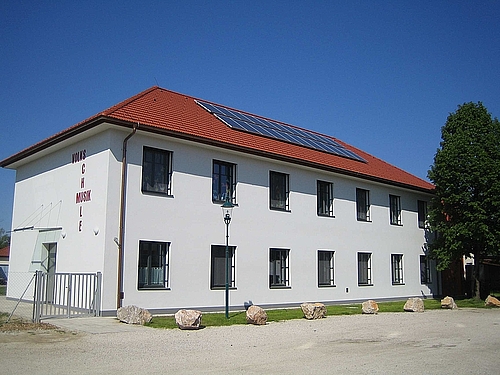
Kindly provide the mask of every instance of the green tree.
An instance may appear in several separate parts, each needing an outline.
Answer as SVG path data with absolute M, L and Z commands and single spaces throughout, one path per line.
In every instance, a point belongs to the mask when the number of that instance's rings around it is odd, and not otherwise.
M 459 106 L 456 112 L 450 114 L 442 129 L 442 140 L 434 158 L 434 163 L 428 173 L 428 177 L 435 185 L 435 194 L 429 209 L 429 223 L 432 231 L 437 233 L 436 240 L 429 244 L 431 254 L 437 261 L 438 269 L 444 270 L 455 260 L 465 255 L 474 257 L 475 297 L 480 299 L 479 264 L 485 256 L 499 255 L 500 245 L 500 122 L 490 114 L 481 102 L 475 103 L 470 102 Z
M 9 245 L 10 243 L 10 237 L 5 231 L 3 228 L 0 228 L 0 249 L 1 249 Z

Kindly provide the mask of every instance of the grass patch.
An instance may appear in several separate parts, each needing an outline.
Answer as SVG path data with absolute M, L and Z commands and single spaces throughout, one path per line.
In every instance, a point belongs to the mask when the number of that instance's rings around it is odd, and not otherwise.
M 246 311 L 241 311 L 237 312 L 231 312 L 227 320 L 224 313 L 203 313 L 202 324 L 204 327 L 217 326 L 228 326 L 238 324 L 246 324 Z M 268 318 L 268 322 L 273 322 L 304 318 L 303 311 L 299 308 L 285 309 L 266 310 Z M 327 316 L 362 314 L 361 304 L 350 304 L 348 305 L 334 305 L 326 306 L 327 310 Z M 145 325 L 151 327 L 168 329 L 177 328 L 174 316 L 155 316 L 151 322 Z M 403 312 L 403 308 L 406 300 L 402 301 L 395 301 L 378 303 L 380 313 Z M 458 308 L 485 308 L 484 301 L 472 299 L 455 300 Z M 425 310 L 441 309 L 440 299 L 429 299 L 423 299 Z
M 7 286 L 5 285 L 0 285 L 0 295 L 4 296 L 5 294 L 6 296 L 6 290 Z

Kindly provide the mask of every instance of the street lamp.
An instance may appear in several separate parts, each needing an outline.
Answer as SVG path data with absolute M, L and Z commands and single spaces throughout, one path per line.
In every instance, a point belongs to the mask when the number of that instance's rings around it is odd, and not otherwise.
M 230 200 L 227 194 L 226 200 L 222 206 L 221 205 L 222 210 L 224 223 L 226 224 L 226 237 L 225 260 L 226 271 L 225 276 L 225 316 L 227 320 L 229 317 L 229 267 L 229 225 L 231 221 L 231 217 L 234 206 Z

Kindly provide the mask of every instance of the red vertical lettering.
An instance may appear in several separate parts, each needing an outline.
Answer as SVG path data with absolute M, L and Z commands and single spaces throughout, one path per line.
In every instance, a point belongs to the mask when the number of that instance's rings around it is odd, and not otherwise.
M 81 232 L 83 228 L 83 222 L 81 219 L 79 222 L 78 231 Z
M 81 188 L 83 189 L 85 184 L 84 183 L 84 177 L 82 177 L 81 180 Z
M 81 206 L 80 205 L 79 210 L 80 217 L 83 217 L 83 206 Z
M 84 162 L 82 165 L 82 174 L 85 174 L 85 167 L 86 167 Z

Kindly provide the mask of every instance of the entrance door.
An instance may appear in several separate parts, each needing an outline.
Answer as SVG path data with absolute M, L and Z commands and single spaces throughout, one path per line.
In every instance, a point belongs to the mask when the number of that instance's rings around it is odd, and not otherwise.
M 57 243 L 47 243 L 43 245 L 46 253 L 46 257 L 42 262 L 42 271 L 46 272 L 47 276 L 46 289 L 46 302 L 54 302 L 55 286 L 56 257 L 57 247 Z

